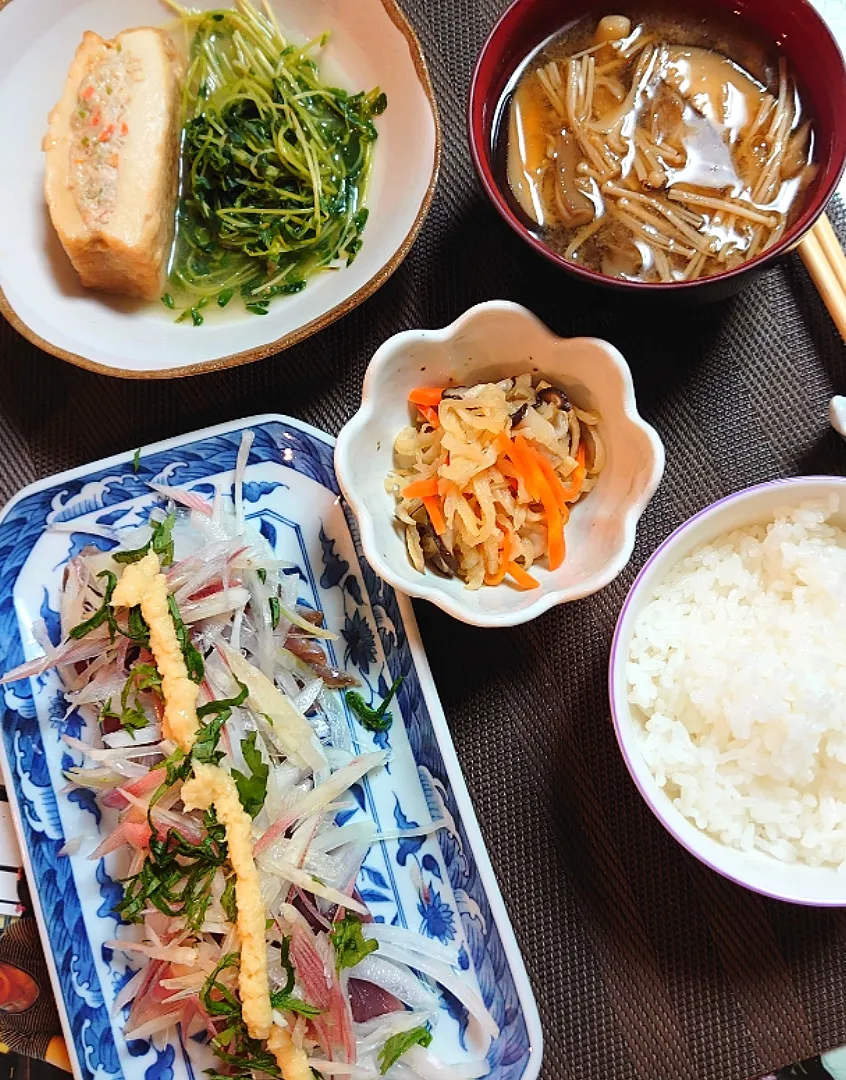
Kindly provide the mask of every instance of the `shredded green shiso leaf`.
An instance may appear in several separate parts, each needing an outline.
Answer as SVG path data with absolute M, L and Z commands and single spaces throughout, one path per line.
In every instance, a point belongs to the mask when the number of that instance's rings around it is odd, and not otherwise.
M 377 131 L 372 120 L 386 108 L 386 96 L 378 90 L 355 94 L 322 85 L 311 53 L 326 42 L 325 36 L 299 47 L 286 43 L 267 3 L 261 13 L 246 0 L 235 0 L 234 8 L 193 13 L 170 1 L 192 38 L 183 97 L 182 175 L 176 237 L 169 280 L 196 326 L 203 322 L 193 314 L 214 299 L 223 308 L 238 293 L 251 314 L 266 314 L 273 297 L 299 292 L 316 271 L 349 265 L 360 249 L 368 211 L 363 205 Z

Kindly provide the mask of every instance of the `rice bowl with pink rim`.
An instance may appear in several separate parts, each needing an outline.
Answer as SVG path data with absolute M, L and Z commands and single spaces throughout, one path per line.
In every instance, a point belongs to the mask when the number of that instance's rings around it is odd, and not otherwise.
M 846 478 L 812 477 L 770 482 L 730 495 L 690 518 L 663 542 L 642 568 L 621 610 L 610 653 L 609 692 L 616 735 L 627 766 L 644 799 L 668 831 L 697 858 L 730 879 L 763 894 L 798 903 L 846 907 L 846 601 Z

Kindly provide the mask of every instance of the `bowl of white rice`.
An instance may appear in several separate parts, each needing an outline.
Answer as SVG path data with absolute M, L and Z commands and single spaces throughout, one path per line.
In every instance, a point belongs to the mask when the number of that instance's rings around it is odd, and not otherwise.
M 615 632 L 610 659 L 610 700 L 617 738 L 627 766 L 644 799 L 668 831 L 697 858 L 727 878 L 763 894 L 796 903 L 846 907 L 846 479 L 834 477 L 792 478 L 755 486 L 722 499 L 685 522 L 650 556 L 625 601 Z

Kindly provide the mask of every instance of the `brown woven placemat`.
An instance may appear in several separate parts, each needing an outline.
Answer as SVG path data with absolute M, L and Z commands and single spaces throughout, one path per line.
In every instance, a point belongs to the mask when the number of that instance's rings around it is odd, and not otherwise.
M 405 327 L 444 325 L 474 302 L 501 297 L 525 303 L 559 333 L 601 335 L 620 347 L 632 365 L 641 409 L 666 440 L 667 470 L 661 489 L 644 517 L 634 558 L 622 577 L 597 596 L 550 612 L 532 624 L 509 631 L 478 631 L 456 623 L 428 605 L 417 605 L 424 641 L 498 876 L 531 975 L 545 1026 L 545 1079 L 742 1080 L 846 1041 L 846 915 L 768 902 L 726 882 L 682 853 L 644 807 L 621 763 L 608 716 L 605 665 L 618 610 L 640 564 L 669 531 L 696 510 L 735 489 L 776 476 L 845 471 L 846 447 L 826 425 L 827 398 L 846 387 L 846 352 L 797 258 L 788 258 L 751 283 L 737 299 L 702 308 L 644 304 L 576 286 L 521 245 L 489 208 L 474 179 L 464 136 L 464 108 L 472 61 L 501 6 L 501 0 L 407 0 L 430 60 L 445 126 L 444 163 L 436 202 L 411 256 L 381 291 L 338 324 L 288 353 L 235 371 L 170 382 L 122 382 L 80 371 L 42 354 L 0 324 L 0 500 L 27 482 L 73 465 L 223 420 L 265 411 L 286 411 L 335 433 L 357 406 L 363 369 L 380 342 Z

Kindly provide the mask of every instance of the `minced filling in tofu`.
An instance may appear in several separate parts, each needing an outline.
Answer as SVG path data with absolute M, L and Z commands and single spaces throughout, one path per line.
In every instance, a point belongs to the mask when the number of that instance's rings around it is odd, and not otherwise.
M 70 167 L 70 188 L 83 220 L 88 227 L 106 224 L 116 210 L 120 153 L 129 131 L 126 116 L 131 94 L 130 83 L 143 81 L 143 72 L 137 59 L 128 58 L 119 44 L 106 43 L 103 53 L 84 75 L 78 90 L 76 106 L 71 118 Z

